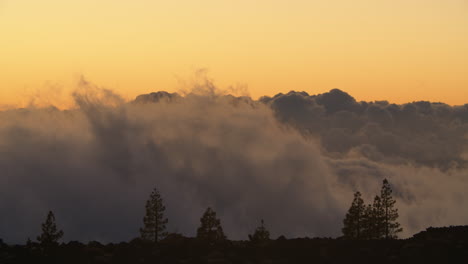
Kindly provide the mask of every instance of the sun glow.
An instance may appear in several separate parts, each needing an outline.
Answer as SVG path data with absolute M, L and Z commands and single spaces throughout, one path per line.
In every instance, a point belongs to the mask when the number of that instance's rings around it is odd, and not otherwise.
M 256 97 L 294 90 L 303 90 L 314 94 L 337 88 L 347 91 L 359 100 L 376 100 L 385 99 L 398 103 L 419 100 L 441 101 L 451 104 L 463 104 L 468 102 L 468 27 L 468 2 L 461 0 L 437 0 L 353 1 L 343 0 L 321 1 L 283 0 L 233 1 L 195 0 L 161 1 L 137 0 L 133 1 L 49 0 L 0 0 L 0 29 L 1 35 L 0 64 L 0 105 L 25 105 L 33 98 L 46 94 L 49 101 L 64 105 L 70 104 L 67 97 L 75 87 L 76 80 L 82 75 L 97 84 L 113 89 L 128 99 L 140 94 L 158 90 L 177 91 L 180 87 L 180 82 L 199 68 L 207 68 L 212 79 L 223 88 L 232 85 L 247 86 L 251 96 Z

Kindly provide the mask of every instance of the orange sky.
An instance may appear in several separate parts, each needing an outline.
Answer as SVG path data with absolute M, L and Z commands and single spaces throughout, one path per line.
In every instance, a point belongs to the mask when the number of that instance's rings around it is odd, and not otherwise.
M 190 80 L 197 69 L 206 68 L 209 76 L 222 88 L 233 86 L 248 87 L 251 96 L 256 97 L 294 90 L 303 90 L 313 94 L 339 88 L 351 94 L 359 100 L 387 100 L 399 103 L 417 100 L 443 101 L 452 104 L 468 104 L 468 0 L 355 0 L 331 0 L 325 1 L 303 0 L 176 0 L 170 1 L 148 0 L 0 0 L 0 105 L 23 105 L 34 97 L 41 101 L 64 105 L 68 104 L 67 98 L 81 74 L 96 84 L 113 89 L 127 98 L 157 90 L 177 91 L 181 87 L 180 80 Z

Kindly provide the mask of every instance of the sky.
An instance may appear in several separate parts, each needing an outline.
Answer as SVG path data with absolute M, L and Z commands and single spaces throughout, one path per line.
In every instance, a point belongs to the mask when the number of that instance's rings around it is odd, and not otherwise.
M 338 88 L 350 93 L 358 100 L 388 100 L 397 104 L 419 100 L 440 101 L 455 105 L 468 103 L 468 0 L 396 0 L 388 1 L 360 0 L 356 1 L 342 0 L 317 1 L 313 0 L 263 0 L 249 1 L 179 0 L 169 1 L 147 0 L 40 0 L 0 0 L 0 106 L 21 106 L 38 97 L 44 102 L 66 107 L 73 101 L 70 95 L 81 75 L 102 87 L 110 88 L 129 100 L 140 94 L 159 90 L 178 91 L 201 68 L 222 88 L 231 87 L 254 98 L 294 90 L 315 94 Z

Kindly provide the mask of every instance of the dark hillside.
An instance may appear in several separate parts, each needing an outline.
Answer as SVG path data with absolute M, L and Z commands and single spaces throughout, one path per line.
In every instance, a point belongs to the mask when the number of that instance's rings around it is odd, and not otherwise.
M 136 239 L 130 242 L 103 245 L 97 242 L 85 244 L 74 242 L 65 243 L 53 248 L 44 249 L 37 244 L 19 245 L 9 246 L 5 244 L 1 244 L 0 263 L 99 263 L 468 263 L 468 226 L 455 226 L 457 227 L 430 228 L 413 236 L 412 238 L 404 240 L 353 240 L 322 238 L 307 238 L 287 239 L 283 237 L 273 240 L 257 243 L 246 241 L 226 241 L 213 244 L 194 238 L 189 238 L 178 235 L 172 235 L 162 241 L 157 245 Z

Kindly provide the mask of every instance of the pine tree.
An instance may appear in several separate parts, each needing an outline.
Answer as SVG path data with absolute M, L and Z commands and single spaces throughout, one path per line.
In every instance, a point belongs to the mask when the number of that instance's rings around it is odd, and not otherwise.
M 149 199 L 146 203 L 146 214 L 143 219 L 144 227 L 140 229 L 141 238 L 145 240 L 154 242 L 156 243 L 167 235 L 166 230 L 166 224 L 168 223 L 168 219 L 164 217 L 165 206 L 163 205 L 163 201 L 159 193 L 156 188 L 152 192 Z
M 269 231 L 265 228 L 264 224 L 264 220 L 262 218 L 261 223 L 261 225 L 256 229 L 253 235 L 249 235 L 249 240 L 253 242 L 262 242 L 270 240 L 270 235 Z
M 362 237 L 366 239 L 379 239 L 383 237 L 383 232 L 382 234 L 383 226 L 383 210 L 380 197 L 376 195 L 372 204 L 368 204 L 365 208 L 363 219 Z
M 201 225 L 197 230 L 197 238 L 202 239 L 208 241 L 218 241 L 226 239 L 226 237 L 224 234 L 220 221 L 216 216 L 216 212 L 214 211 L 209 207 L 207 209 L 200 220 L 201 224 Z
M 384 217 L 385 213 L 380 196 L 376 195 L 372 206 L 372 219 L 373 225 L 372 223 L 373 228 L 372 233 L 372 239 L 382 239 L 384 236 Z
M 374 234 L 374 219 L 373 208 L 371 204 L 368 204 L 368 205 L 364 207 L 364 213 L 363 213 L 361 237 L 365 239 L 372 239 Z
M 400 226 L 400 224 L 396 221 L 399 216 L 397 208 L 393 208 L 396 202 L 392 196 L 392 190 L 389 183 L 387 179 L 384 179 L 380 197 L 381 198 L 381 202 L 383 217 L 383 232 L 385 239 L 392 239 L 397 238 L 397 234 L 403 230 Z
M 49 211 L 46 220 L 42 225 L 42 234 L 39 236 L 37 238 L 41 245 L 46 246 L 50 246 L 57 245 L 59 240 L 63 237 L 64 232 L 62 230 L 58 230 L 55 221 L 55 217 L 52 211 Z
M 343 234 L 346 238 L 353 239 L 362 239 L 363 224 L 365 209 L 364 201 L 361 197 L 361 192 L 356 192 L 351 206 L 347 213 L 343 222 L 344 226 L 342 229 Z

